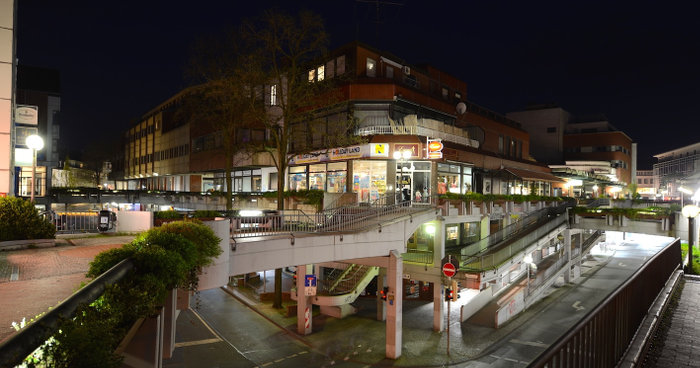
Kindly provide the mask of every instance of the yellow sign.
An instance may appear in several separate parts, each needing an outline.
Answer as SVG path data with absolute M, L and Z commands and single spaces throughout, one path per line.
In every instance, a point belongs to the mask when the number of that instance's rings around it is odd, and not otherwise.
M 370 144 L 371 148 L 370 153 L 371 151 L 371 157 L 388 157 L 389 148 L 387 143 L 372 143 Z

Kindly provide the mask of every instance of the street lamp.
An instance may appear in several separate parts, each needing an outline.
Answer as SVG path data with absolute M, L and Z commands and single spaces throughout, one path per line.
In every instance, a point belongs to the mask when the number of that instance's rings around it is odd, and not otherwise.
M 43 139 L 38 135 L 33 134 L 26 138 L 26 144 L 32 151 L 33 160 L 32 163 L 31 190 L 30 200 L 34 203 L 35 191 L 36 164 L 37 162 L 37 151 L 43 149 L 44 145 Z
M 688 218 L 688 273 L 691 274 L 693 273 L 692 254 L 692 248 L 695 242 L 694 219 L 700 212 L 700 207 L 693 205 L 687 205 L 682 208 L 682 215 Z
M 401 195 L 403 188 L 403 183 L 402 185 L 403 178 L 403 174 L 404 170 L 403 163 L 404 162 L 409 159 L 412 155 L 412 151 L 410 150 L 395 150 L 393 153 L 393 158 L 399 162 L 401 163 L 400 177 L 399 181 L 400 187 L 398 187 L 399 191 L 400 196 Z M 410 199 L 410 194 L 409 196 L 409 201 Z
M 526 294 L 528 295 L 530 294 L 529 290 L 530 286 L 530 269 L 533 263 L 533 259 L 531 255 L 529 253 L 524 256 L 523 261 L 526 265 L 527 269 L 527 283 Z
M 684 205 L 684 198 L 683 194 L 685 194 L 692 195 L 693 193 L 691 190 L 682 186 L 680 186 L 677 190 L 681 192 L 681 207 L 685 206 Z

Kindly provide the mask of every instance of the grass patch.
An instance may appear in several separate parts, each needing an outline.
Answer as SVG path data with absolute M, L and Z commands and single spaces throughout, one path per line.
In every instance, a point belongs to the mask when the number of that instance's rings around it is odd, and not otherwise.
M 692 272 L 689 273 L 696 274 L 696 275 L 700 274 L 700 250 L 697 245 L 693 245 L 693 259 Z M 688 242 L 682 242 L 681 245 L 682 259 L 685 260 L 687 259 L 688 247 Z

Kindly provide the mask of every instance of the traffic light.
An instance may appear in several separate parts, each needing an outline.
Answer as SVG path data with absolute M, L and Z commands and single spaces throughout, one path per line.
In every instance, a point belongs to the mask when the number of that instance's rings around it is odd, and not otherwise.
M 452 288 L 449 288 L 449 287 L 445 289 L 445 301 L 448 301 L 453 300 L 453 292 Z
M 385 301 L 387 300 L 387 297 L 389 288 L 385 286 L 382 290 L 379 291 L 381 299 Z

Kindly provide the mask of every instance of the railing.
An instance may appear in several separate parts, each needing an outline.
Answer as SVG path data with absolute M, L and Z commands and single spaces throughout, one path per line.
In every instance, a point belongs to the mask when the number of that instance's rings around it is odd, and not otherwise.
M 414 135 L 434 137 L 466 146 L 478 148 L 479 146 L 479 141 L 468 137 L 420 126 L 406 125 L 396 125 L 392 126 L 386 125 L 371 125 L 357 128 L 356 131 L 356 135 L 364 136 L 371 135 Z
M 232 223 L 232 234 L 233 238 L 268 236 L 293 233 L 332 233 L 361 231 L 377 225 L 388 217 L 395 218 L 405 216 L 432 208 L 437 201 L 437 197 L 428 197 L 425 202 L 397 201 L 393 194 L 379 198 L 371 203 L 361 203 L 328 209 L 312 215 L 308 215 L 299 210 L 283 210 L 261 216 L 247 217 L 234 217 Z
M 485 250 L 479 254 L 472 256 L 457 256 L 460 260 L 460 268 L 473 271 L 476 270 L 480 271 L 488 269 L 494 269 L 509 259 L 522 250 L 558 227 L 567 222 L 566 216 L 558 216 L 552 220 L 549 220 L 545 223 L 534 230 L 512 242 L 506 246 L 500 247 L 496 246 Z M 492 248 L 501 248 L 493 252 Z
M 528 367 L 613 367 L 621 359 L 653 302 L 673 272 L 679 268 L 681 260 L 680 239 L 676 239 L 648 261 L 621 286 L 614 291 L 602 302 L 532 362 Z
M 561 216 L 571 204 L 567 202 L 555 207 L 544 208 L 526 216 L 517 222 L 506 227 L 477 242 L 465 246 L 453 247 L 445 251 L 456 256 L 460 259 L 460 266 L 467 269 L 476 269 L 493 268 L 509 258 L 518 251 L 529 244 L 522 240 L 526 239 L 530 242 L 538 240 L 532 236 L 543 236 L 567 220 L 565 216 Z M 522 234 L 533 230 L 537 230 L 522 237 L 510 245 L 491 254 L 486 254 L 494 249 L 498 248 L 506 242 Z M 551 216 L 558 216 L 555 220 L 551 222 Z
M 354 264 L 350 264 L 346 269 L 340 270 L 337 269 L 328 274 L 326 278 L 318 280 L 318 288 L 317 293 L 320 295 L 339 295 L 351 293 L 355 289 L 362 279 L 366 277 L 367 273 L 371 271 L 373 267 Z
M 85 211 L 77 212 L 64 212 L 46 211 L 39 214 L 44 218 L 53 224 L 57 233 L 75 233 L 98 232 L 98 212 Z
M 130 259 L 126 259 L 117 264 L 82 288 L 58 305 L 24 328 L 0 345 L 0 367 L 12 367 L 18 365 L 37 348 L 44 344 L 47 339 L 56 333 L 56 329 L 61 320 L 72 318 L 80 305 L 91 303 L 103 294 L 106 285 L 115 283 L 123 278 L 134 266 Z
M 433 251 L 427 250 L 420 250 L 416 249 L 408 248 L 406 253 L 402 254 L 402 258 L 404 262 L 421 264 L 422 265 L 428 265 L 433 264 L 434 260 L 433 259 Z

